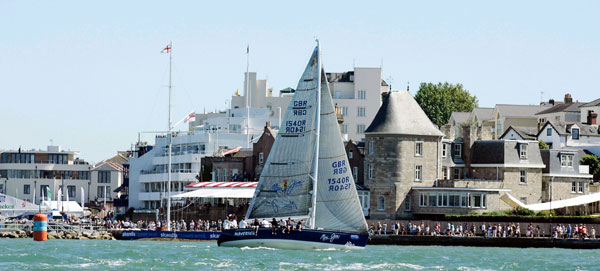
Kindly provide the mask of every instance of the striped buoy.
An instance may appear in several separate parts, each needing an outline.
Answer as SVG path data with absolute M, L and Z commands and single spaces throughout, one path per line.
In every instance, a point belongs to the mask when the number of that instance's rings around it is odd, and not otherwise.
M 34 226 L 33 228 L 34 232 L 33 237 L 35 241 L 46 241 L 47 239 L 47 216 L 43 214 L 36 214 L 34 217 Z

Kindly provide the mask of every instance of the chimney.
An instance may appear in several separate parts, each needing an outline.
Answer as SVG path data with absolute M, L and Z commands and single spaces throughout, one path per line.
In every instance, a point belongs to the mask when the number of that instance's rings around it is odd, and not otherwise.
M 588 125 L 592 125 L 596 124 L 598 114 L 596 113 L 592 110 L 588 110 L 587 123 Z
M 574 102 L 573 101 L 571 94 L 567 93 L 568 94 L 565 94 L 564 100 L 565 104 L 569 104 Z
M 269 127 L 270 129 L 271 125 L 271 122 L 270 121 L 266 121 L 265 127 Z
M 550 99 L 549 102 L 550 104 L 554 106 L 555 104 L 555 100 L 554 99 Z

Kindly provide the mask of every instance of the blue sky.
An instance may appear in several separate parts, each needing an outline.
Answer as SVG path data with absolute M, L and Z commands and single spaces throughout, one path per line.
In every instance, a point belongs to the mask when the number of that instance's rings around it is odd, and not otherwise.
M 209 1 L 98 1 L 21 1 L 1 0 L 0 5 L 0 52 L 1 95 L 0 134 L 0 149 L 43 148 L 52 140 L 65 148 L 80 151 L 83 159 L 98 162 L 128 148 L 137 140 L 137 131 L 167 129 L 168 57 L 159 51 L 172 40 L 174 47 L 174 119 L 179 119 L 191 110 L 206 111 L 225 108 L 228 97 L 243 86 L 243 75 L 246 65 L 245 45 L 250 44 L 251 71 L 255 71 L 276 90 L 295 86 L 318 37 L 322 43 L 325 69 L 332 72 L 350 71 L 353 66 L 383 66 L 383 79 L 392 78 L 393 89 L 405 89 L 408 81 L 414 94 L 420 82 L 448 81 L 461 84 L 479 99 L 480 106 L 492 106 L 498 103 L 539 104 L 541 90 L 545 99 L 561 99 L 567 91 L 578 101 L 590 101 L 600 97 L 597 80 L 600 70 L 599 1 L 556 2 L 548 1 L 459 1 L 388 1 L 294 1 Z

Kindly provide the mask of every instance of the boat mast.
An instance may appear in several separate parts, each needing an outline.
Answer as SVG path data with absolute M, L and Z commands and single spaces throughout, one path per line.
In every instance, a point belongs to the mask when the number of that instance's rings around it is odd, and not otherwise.
M 170 231 L 171 229 L 171 212 L 170 214 L 171 208 L 171 178 L 172 156 L 172 96 L 172 42 L 170 42 L 168 51 L 169 55 L 169 105 L 168 128 L 167 144 L 168 146 L 168 171 L 167 194 L 167 230 Z
M 313 178 L 312 205 L 311 215 L 310 220 L 311 229 L 315 229 L 316 227 L 315 223 L 317 194 L 318 178 L 319 147 L 320 127 L 320 111 L 321 81 L 321 63 L 320 46 L 318 38 L 317 41 L 317 70 L 318 74 L 317 79 L 316 97 L 315 101 L 316 105 L 315 122 L 315 143 L 314 147 L 313 170 L 312 176 Z
M 247 143 L 247 148 L 251 147 L 250 146 L 250 137 L 249 133 L 250 125 L 250 101 L 249 103 L 250 96 L 249 67 L 249 44 L 247 47 L 247 60 L 246 81 L 246 94 L 245 92 L 246 98 L 247 119 L 246 123 Z

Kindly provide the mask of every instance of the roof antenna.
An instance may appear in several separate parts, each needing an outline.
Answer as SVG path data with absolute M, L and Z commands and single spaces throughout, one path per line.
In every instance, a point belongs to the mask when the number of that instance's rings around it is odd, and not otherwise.
M 543 99 L 544 91 L 540 91 L 540 105 L 544 103 L 544 97 Z
M 392 90 L 392 84 L 393 78 L 392 76 L 388 76 L 388 78 L 386 79 L 388 82 L 389 88 L 389 92 L 393 91 Z
M 410 83 L 408 80 L 407 85 L 407 91 L 409 92 Z

